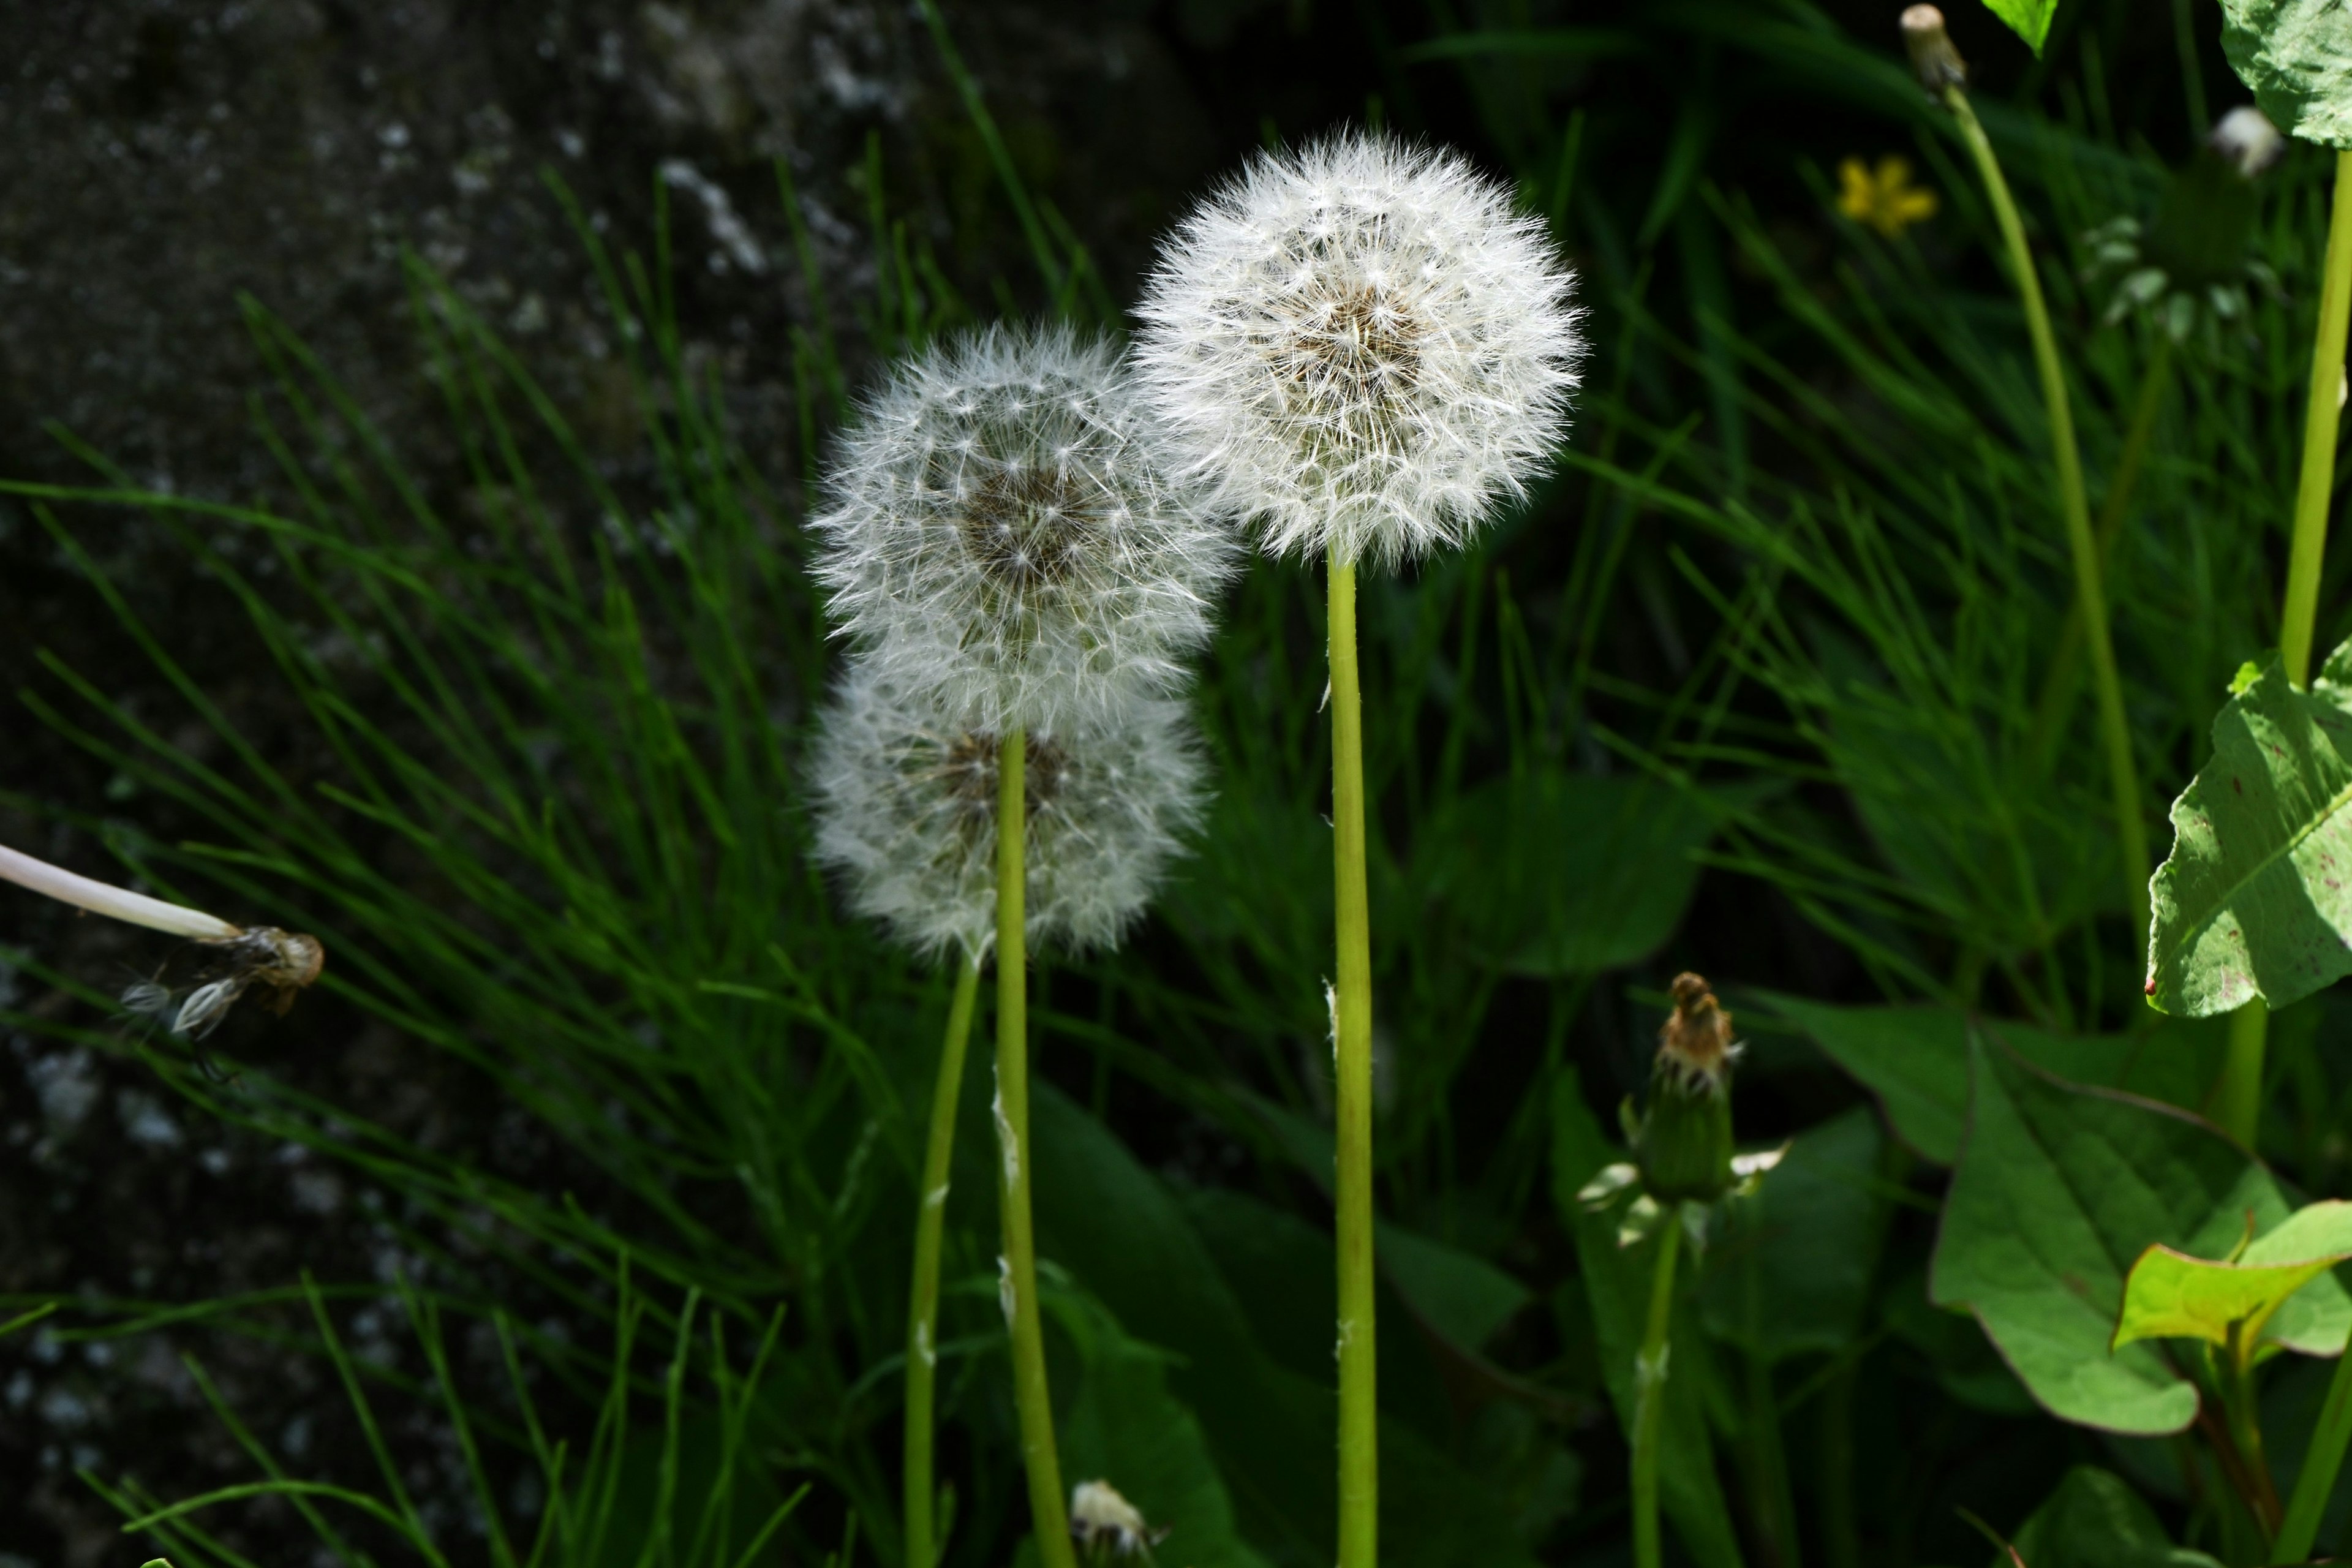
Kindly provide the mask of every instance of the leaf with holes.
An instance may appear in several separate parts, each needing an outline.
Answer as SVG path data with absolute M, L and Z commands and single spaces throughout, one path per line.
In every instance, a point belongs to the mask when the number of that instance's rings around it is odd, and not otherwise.
M 2151 884 L 2153 910 L 2147 990 L 2151 1002 L 2165 1012 L 2201 1016 L 2231 1011 L 2259 995 L 2275 1008 L 2306 996 L 2352 971 L 2352 643 L 2336 648 L 2308 691 L 2298 691 L 2284 678 L 2276 656 L 2214 719 L 2212 756 L 2171 809 L 2176 844 Z
M 2340 0 L 2224 0 L 2223 49 L 2232 68 L 2255 95 L 2258 106 L 2281 130 L 2307 140 L 2338 148 L 2352 147 L 2352 14 Z

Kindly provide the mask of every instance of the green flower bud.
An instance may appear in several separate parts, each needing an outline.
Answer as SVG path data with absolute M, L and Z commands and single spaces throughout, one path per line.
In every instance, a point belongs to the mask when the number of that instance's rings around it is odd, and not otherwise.
M 1633 1150 L 1644 1191 L 1656 1201 L 1713 1202 L 1735 1185 L 1729 1076 L 1738 1048 L 1732 1039 L 1732 1016 L 1722 1008 L 1701 976 L 1685 972 L 1673 981 L 1675 1012 L 1661 1029 L 1647 1110 L 1633 1139 Z

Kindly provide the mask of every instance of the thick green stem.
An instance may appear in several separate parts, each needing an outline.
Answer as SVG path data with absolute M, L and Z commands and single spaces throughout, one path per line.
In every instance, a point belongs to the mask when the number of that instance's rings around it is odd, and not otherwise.
M 2252 1151 L 2257 1146 L 2266 1044 L 2268 1008 L 2263 999 L 2257 996 L 2231 1015 L 2223 1070 L 2211 1100 L 2212 1121 Z
M 2223 1402 L 2231 1436 L 2248 1472 L 2246 1502 L 2265 1542 L 2274 1538 L 2281 1523 L 2281 1506 L 2275 1494 L 2260 1427 L 2259 1410 L 2250 1358 L 2240 1351 L 2237 1324 L 2232 1326 L 2221 1369 Z
M 2273 1563 L 2299 1563 L 2309 1558 L 2326 1507 L 2333 1492 L 2352 1434 L 2352 1352 L 2339 1359 L 2314 1430 L 2270 1559 Z
M 1770 1362 L 1759 1352 L 1745 1354 L 1748 1436 L 1750 1501 L 1764 1560 L 1774 1568 L 1801 1568 L 1801 1556 L 1791 1484 L 1783 1442 Z
M 1944 93 L 1985 184 L 2010 257 L 2025 314 L 2046 408 L 2059 502 L 2075 578 L 2077 605 L 2089 648 L 2105 749 L 2120 860 L 2135 931 L 2148 929 L 2148 858 L 2137 767 L 2125 710 L 2069 398 L 2046 303 L 2019 214 L 1995 155 L 1962 88 L 1951 86 Z
M 2284 671 L 2297 687 L 2308 682 L 2342 405 L 2347 325 L 2352 325 L 2352 150 L 2337 154 L 2335 189 L 2311 380 L 2281 636 Z M 2352 1432 L 2352 1340 L 2348 1340 L 2317 1422 L 2271 1558 L 2273 1563 L 2300 1563 L 2309 1556 L 2323 1510 L 2333 1492 Z M 2258 1116 L 2263 1064 L 2263 1029 L 2256 1023 L 2247 1060 L 2241 1061 L 2240 1026 L 2247 1014 L 2263 1015 L 2259 999 L 2234 1019 L 2223 1099 L 2247 1098 Z
M 2317 331 L 2315 334 L 2288 575 L 2282 613 L 2281 648 L 2285 675 L 2298 688 L 2307 682 L 2336 464 L 2336 455 L 2343 395 L 2347 323 L 2352 323 L 2352 151 L 2339 152 Z
M 2125 438 L 2094 530 L 2097 561 L 2104 578 L 2139 477 L 2169 383 L 2173 343 L 2168 334 L 2158 330 L 2135 399 Z M 2027 750 L 2034 777 L 2046 775 L 2073 709 L 2082 673 L 2084 623 L 2079 601 L 2068 610 L 2035 710 Z
M 1658 1513 L 1658 1492 L 1665 1380 L 1668 1373 L 1673 1292 L 1682 1226 L 1679 1204 L 1670 1204 L 1660 1234 L 1644 1336 L 1635 1363 L 1635 1394 L 1632 1457 L 1632 1498 L 1634 1568 L 1662 1568 L 1662 1548 Z
M 1328 630 L 1332 736 L 1337 985 L 1334 1002 L 1339 1468 L 1339 1568 L 1376 1568 L 1378 1558 L 1378 1421 L 1373 1214 L 1371 988 L 1360 695 L 1357 654 L 1354 564 L 1340 559 L 1334 549 L 1328 570 Z
M 1009 1332 L 1018 1418 L 1031 1502 L 1033 1530 L 1043 1568 L 1076 1568 L 1057 1458 L 1037 1286 L 1031 1204 L 1025 1003 L 1025 731 L 1013 727 L 1000 741 L 997 828 L 997 1127 L 1000 1142 L 1000 1200 L 1003 1237 L 1000 1291 Z
M 939 1065 L 919 1199 L 908 1316 L 904 1446 L 904 1500 L 906 1559 L 908 1568 L 935 1568 L 933 1436 L 937 1344 L 937 1303 L 944 1213 L 966 1049 L 977 996 L 981 956 L 975 952 L 960 964 Z

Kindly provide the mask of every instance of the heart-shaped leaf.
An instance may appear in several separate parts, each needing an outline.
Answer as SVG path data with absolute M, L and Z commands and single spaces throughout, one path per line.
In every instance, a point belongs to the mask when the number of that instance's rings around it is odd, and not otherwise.
M 2076 1466 L 2021 1529 L 2014 1542 L 2018 1559 L 2030 1568 L 2221 1568 L 2216 1560 L 2202 1552 L 2175 1546 L 2152 1508 L 2120 1478 L 2104 1469 Z
M 1972 1043 L 1971 1123 L 1948 1194 L 1930 1274 L 1930 1296 L 1937 1305 L 1973 1310 L 1992 1342 L 2039 1403 L 2061 1419 L 2119 1433 L 2163 1436 L 2187 1427 L 2198 1411 L 2198 1392 L 2155 1347 L 2143 1342 L 2110 1348 L 2128 1268 L 2153 1243 L 2207 1257 L 2223 1254 L 2241 1237 L 2249 1210 L 2261 1228 L 2279 1225 L 2289 1211 L 2265 1172 L 2217 1129 L 2175 1110 L 2114 1092 L 2069 1085 L 1980 1040 Z
M 2200 1016 L 2232 1011 L 2258 994 L 2278 1008 L 2311 994 L 2352 971 L 2352 643 L 2334 651 L 2307 693 L 2285 681 L 2276 657 L 2213 721 L 2213 755 L 2171 808 L 2176 845 L 2151 884 L 2153 912 L 2147 987 L 2151 1003 L 2166 1012 Z
M 2352 16 L 2340 0 L 2224 0 L 2223 50 L 2232 68 L 2255 95 L 2259 108 L 2276 125 L 2293 135 L 2336 148 L 2352 147 Z
M 2118 1347 L 2138 1340 L 2172 1337 L 2203 1339 L 2252 1359 L 2266 1346 L 2280 1346 L 2319 1356 L 2339 1353 L 2352 1322 L 2352 1302 L 2339 1289 L 2297 1294 L 2352 1255 L 2352 1203 L 2329 1201 L 2310 1205 L 2252 1242 L 2233 1261 L 2201 1258 L 2162 1245 L 2152 1245 L 2132 1267 L 2113 1342 Z

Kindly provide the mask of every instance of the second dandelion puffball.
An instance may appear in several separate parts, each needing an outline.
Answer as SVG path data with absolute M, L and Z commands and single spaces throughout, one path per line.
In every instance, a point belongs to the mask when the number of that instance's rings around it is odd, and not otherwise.
M 901 941 L 929 953 L 984 954 L 994 942 L 999 741 L 924 693 L 910 690 L 866 661 L 854 660 L 823 718 L 809 774 L 819 860 L 840 871 L 853 909 L 884 921 Z M 1029 941 L 1078 951 L 1113 945 L 1140 913 L 1205 808 L 1204 769 L 1184 705 L 1171 699 L 1137 699 L 1112 721 L 1025 738 L 1026 931 Z
M 1172 690 L 1186 680 L 1185 660 L 1209 638 L 1214 594 L 1237 553 L 1229 530 L 1203 512 L 1199 487 L 1172 479 L 1161 443 L 1111 344 L 1063 329 L 991 329 L 936 344 L 899 368 L 845 437 L 826 481 L 826 509 L 812 521 L 824 545 L 815 568 L 835 619 L 866 658 L 904 689 L 924 690 L 986 732 L 1106 720 L 1135 698 Z
M 1546 465 L 1563 433 L 1582 347 L 1570 276 L 1538 218 L 1514 210 L 1509 191 L 1451 153 L 1416 149 L 1379 135 L 1344 135 L 1286 154 L 1265 154 L 1205 200 L 1175 233 L 1140 304 L 1136 372 L 1196 472 L 1215 486 L 1220 504 L 1253 521 L 1267 551 L 1393 564 L 1463 541 L 1500 499 L 1517 494 Z

